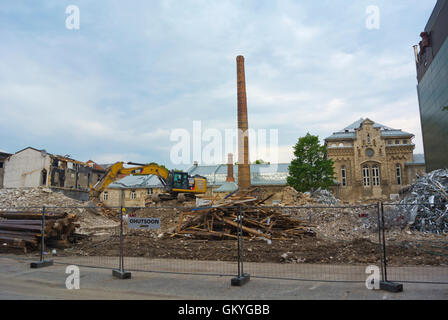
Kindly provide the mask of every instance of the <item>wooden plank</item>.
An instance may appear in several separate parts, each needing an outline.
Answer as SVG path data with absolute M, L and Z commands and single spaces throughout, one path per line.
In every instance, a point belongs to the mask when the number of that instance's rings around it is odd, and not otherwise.
M 258 231 L 251 228 L 249 228 L 243 225 L 242 227 L 243 231 L 245 231 L 251 234 L 255 235 L 269 239 L 272 236 L 258 232 Z M 222 219 L 224 222 L 237 228 L 239 227 L 237 223 L 226 218 L 222 217 Z

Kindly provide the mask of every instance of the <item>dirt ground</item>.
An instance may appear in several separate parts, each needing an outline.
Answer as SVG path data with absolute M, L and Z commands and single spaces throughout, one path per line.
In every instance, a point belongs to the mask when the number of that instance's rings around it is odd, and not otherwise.
M 350 241 L 337 240 L 333 241 L 311 237 L 306 237 L 297 241 L 273 241 L 270 245 L 264 240 L 247 240 L 243 241 L 244 260 L 250 262 L 303 263 L 361 264 L 379 262 L 378 244 L 366 239 L 358 239 Z M 237 240 L 203 240 L 172 238 L 162 239 L 157 237 L 154 233 L 146 232 L 135 232 L 124 236 L 124 254 L 129 257 L 170 258 L 200 260 L 235 261 L 237 257 Z M 414 243 L 408 242 L 404 243 L 390 242 L 387 247 L 388 264 L 396 266 L 417 265 L 431 265 L 448 266 L 448 248 L 438 243 L 429 242 L 421 243 Z M 119 254 L 119 246 L 120 238 L 118 234 L 93 236 L 80 242 L 74 247 L 63 251 L 59 251 L 59 255 L 74 255 L 91 256 L 106 255 L 115 256 Z
M 285 209 L 285 213 L 303 219 L 309 219 L 314 225 L 315 236 L 306 236 L 292 240 L 273 240 L 270 245 L 266 240 L 246 238 L 243 243 L 244 260 L 250 262 L 300 263 L 362 264 L 379 262 L 378 234 L 376 230 L 376 223 L 375 209 L 309 209 L 293 210 Z M 171 237 L 178 224 L 182 208 L 166 208 L 151 207 L 137 210 L 128 209 L 126 213 L 129 216 L 161 218 L 161 230 L 145 231 L 128 230 L 124 220 L 124 254 L 129 257 L 168 258 L 200 260 L 237 261 L 237 240 L 200 240 L 182 236 Z M 422 265 L 448 266 L 448 240 L 446 236 L 427 234 L 394 228 L 386 231 L 388 264 L 397 266 Z M 86 229 L 88 236 L 74 244 L 72 248 L 58 249 L 58 255 L 67 256 L 73 255 L 82 256 L 119 256 L 119 238 L 120 230 L 117 222 L 110 219 L 110 224 L 101 223 L 97 225 L 92 224 L 90 229 Z M 174 202 L 163 205 L 179 205 Z M 5 248 L 0 248 L 3 253 Z

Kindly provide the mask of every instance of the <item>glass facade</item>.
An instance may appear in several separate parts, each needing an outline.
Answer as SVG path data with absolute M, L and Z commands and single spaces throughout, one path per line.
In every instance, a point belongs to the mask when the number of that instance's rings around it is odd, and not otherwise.
M 429 171 L 448 167 L 448 109 L 448 80 L 448 39 L 445 39 L 444 43 L 430 65 L 417 87 L 419 102 L 424 148 L 426 168 Z

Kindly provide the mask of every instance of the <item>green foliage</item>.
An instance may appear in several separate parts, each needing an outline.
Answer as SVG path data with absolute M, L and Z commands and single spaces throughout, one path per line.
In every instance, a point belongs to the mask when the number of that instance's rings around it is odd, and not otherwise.
M 161 167 L 168 171 L 170 170 L 164 165 L 159 164 L 155 162 L 152 162 L 147 165 L 156 165 Z
M 334 183 L 334 173 L 333 162 L 331 159 L 327 159 L 327 147 L 320 145 L 318 136 L 312 136 L 308 132 L 306 136 L 300 138 L 294 148 L 294 154 L 295 158 L 291 161 L 289 168 L 289 175 L 286 183 L 298 191 L 303 192 L 315 190 L 318 188 L 327 189 Z
M 442 106 L 442 111 L 448 111 L 448 106 L 444 106 L 443 108 Z
M 270 162 L 267 162 L 261 159 L 258 159 L 254 161 L 253 164 L 270 164 Z

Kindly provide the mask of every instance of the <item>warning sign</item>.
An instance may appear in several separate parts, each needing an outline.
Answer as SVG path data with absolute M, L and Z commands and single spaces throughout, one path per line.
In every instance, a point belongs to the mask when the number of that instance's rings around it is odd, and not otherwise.
M 160 229 L 160 218 L 139 218 L 129 217 L 128 222 L 128 227 L 132 229 Z

